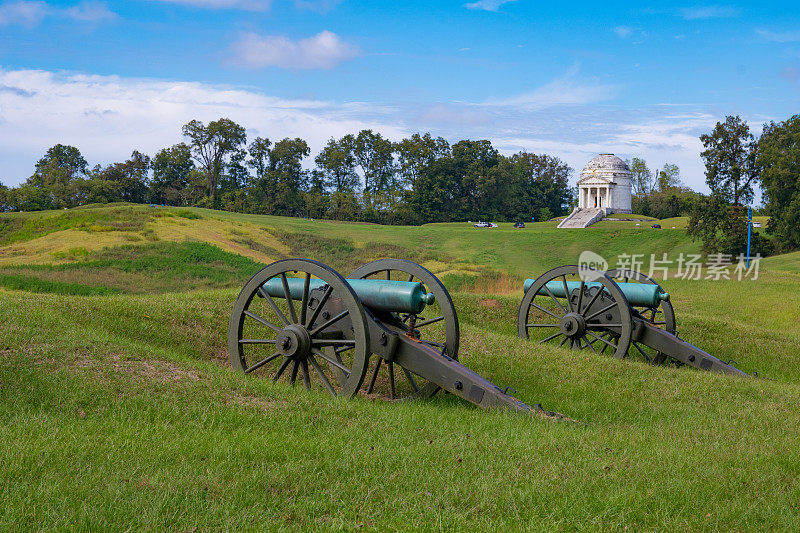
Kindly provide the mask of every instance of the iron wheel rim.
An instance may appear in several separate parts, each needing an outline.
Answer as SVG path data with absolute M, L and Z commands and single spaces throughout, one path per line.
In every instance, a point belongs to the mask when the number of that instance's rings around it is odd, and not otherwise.
M 244 373 L 253 373 L 280 365 L 273 377 L 274 382 L 290 371 L 290 381 L 293 385 L 301 371 L 304 384 L 310 389 L 312 381 L 318 382 L 333 396 L 352 397 L 357 394 L 365 377 L 369 356 L 369 335 L 363 306 L 346 280 L 333 269 L 319 262 L 307 259 L 285 259 L 271 264 L 258 272 L 245 284 L 235 302 L 229 323 L 228 344 L 230 361 L 234 369 Z M 340 299 L 352 326 L 352 337 L 336 340 L 321 337 L 327 322 L 318 324 L 320 304 L 314 311 L 308 306 L 310 294 L 309 279 L 322 279 L 328 299 Z M 285 311 L 271 298 L 261 289 L 269 280 L 278 278 L 282 281 L 301 273 L 305 281 L 302 298 L 299 302 L 293 298 L 286 302 Z M 304 337 L 303 330 L 308 336 L 309 348 L 291 356 L 284 355 L 278 345 L 279 339 L 287 336 Z M 258 295 L 265 305 L 258 306 L 265 317 L 250 308 Z M 243 336 L 245 327 L 264 334 L 257 337 Z M 266 350 L 255 351 L 253 346 L 274 345 Z M 349 352 L 345 359 L 340 358 L 343 352 Z

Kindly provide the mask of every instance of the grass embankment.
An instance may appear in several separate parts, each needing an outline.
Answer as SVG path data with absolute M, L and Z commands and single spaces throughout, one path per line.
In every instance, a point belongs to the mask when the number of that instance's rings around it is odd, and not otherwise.
M 638 529 L 794 529 L 798 526 L 800 386 L 784 381 L 732 379 L 688 369 L 656 368 L 599 357 L 579 357 L 553 347 L 537 346 L 474 324 L 483 323 L 479 296 L 457 298 L 463 321 L 462 361 L 499 384 L 515 386 L 524 402 L 540 402 L 588 423 L 586 427 L 503 413 L 482 412 L 447 395 L 408 405 L 369 400 L 335 401 L 320 391 L 310 393 L 254 376 L 235 375 L 224 360 L 224 329 L 235 290 L 154 296 L 69 297 L 49 295 L 33 300 L 22 295 L 4 295 L 2 305 L 4 350 L 0 368 L 3 530 L 15 530 L 25 526 L 194 529 L 282 528 L 453 529 L 629 528 Z M 747 366 L 772 357 L 771 335 L 755 333 L 747 342 L 763 342 Z M 725 317 L 708 320 L 724 330 Z
M 0 273 L 142 294 L 83 296 L 0 290 L 0 528 L 7 529 L 312 529 L 421 530 L 468 529 L 797 530 L 800 526 L 800 282 L 800 254 L 765 259 L 759 281 L 668 280 L 682 338 L 767 379 L 735 379 L 685 368 L 651 366 L 529 343 L 514 336 L 519 277 L 573 261 L 584 248 L 604 254 L 697 252 L 683 231 L 555 230 L 553 223 L 532 224 L 527 230 L 477 230 L 460 223 L 407 228 L 326 223 L 201 211 L 198 219 L 149 215 L 147 208 L 122 208 L 142 211 L 148 218 L 136 231 L 94 231 L 72 227 L 16 241 L 0 250 L 21 250 Z M 267 376 L 241 376 L 232 372 L 226 358 L 227 319 L 239 287 L 264 261 L 300 254 L 330 263 L 344 273 L 374 256 L 397 255 L 425 262 L 453 286 L 488 293 L 454 295 L 462 326 L 460 360 L 501 386 L 513 385 L 520 398 L 586 422 L 585 427 L 508 413 L 481 411 L 446 394 L 408 405 L 364 398 L 338 402 L 324 393 L 272 383 Z M 127 248 L 95 246 L 63 256 L 50 245 L 68 231 L 101 239 L 120 233 L 140 237 Z M 490 269 L 507 273 L 489 282 L 479 281 Z

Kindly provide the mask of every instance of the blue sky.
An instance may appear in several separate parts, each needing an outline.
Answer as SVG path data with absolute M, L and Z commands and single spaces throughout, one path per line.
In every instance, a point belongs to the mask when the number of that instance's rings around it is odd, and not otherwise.
M 784 119 L 800 111 L 800 6 L 789 3 L 726 3 L 558 2 L 479 0 L 472 2 L 363 2 L 352 0 L 160 0 L 88 1 L 0 0 L 0 181 L 11 186 L 26 180 L 43 151 L 57 142 L 77 145 L 92 164 L 123 160 L 134 148 L 150 153 L 181 140 L 179 126 L 195 117 L 207 121 L 226 115 L 247 127 L 250 136 L 302 136 L 318 151 L 327 138 L 370 127 L 396 140 L 415 131 L 430 131 L 450 140 L 488 138 L 505 153 L 523 150 L 558 155 L 578 170 L 595 153 L 609 151 L 624 157 L 643 156 L 653 168 L 672 161 L 680 165 L 685 183 L 705 191 L 698 136 L 727 114 L 741 114 L 757 132 L 764 121 Z

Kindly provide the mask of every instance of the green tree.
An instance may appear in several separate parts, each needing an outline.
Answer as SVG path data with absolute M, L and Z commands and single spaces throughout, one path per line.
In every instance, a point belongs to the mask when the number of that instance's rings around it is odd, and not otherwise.
M 151 167 L 153 174 L 148 195 L 150 202 L 158 204 L 175 205 L 187 205 L 190 196 L 189 187 L 192 173 L 195 167 L 189 147 L 184 143 L 180 143 L 168 148 L 163 149 L 156 153 L 151 162 Z
M 646 196 L 653 190 L 653 176 L 651 171 L 647 166 L 646 162 L 642 159 L 634 157 L 629 165 L 632 181 L 632 189 L 633 195 L 641 197 Z
M 8 187 L 1 183 L 0 184 L 0 212 L 6 212 L 11 210 L 11 206 L 9 201 L 10 199 L 10 195 Z
M 442 137 L 434 138 L 428 132 L 423 135 L 416 133 L 409 138 L 404 139 L 394 145 L 394 149 L 397 154 L 398 173 L 403 187 L 414 189 L 417 181 L 423 169 L 437 159 L 450 155 L 450 144 Z
M 678 188 L 681 184 L 679 167 L 676 164 L 666 163 L 662 169 L 658 173 L 657 181 L 656 185 L 659 192 L 667 192 L 668 190 Z
M 308 144 L 301 138 L 286 138 L 272 145 L 271 140 L 259 137 L 252 142 L 249 148 L 250 158 L 247 163 L 255 172 L 254 191 L 258 199 L 256 210 L 262 213 L 295 216 L 302 211 L 304 202 L 302 192 L 305 186 L 306 172 L 302 166 L 302 160 L 310 154 Z
M 270 165 L 277 177 L 278 197 L 277 209 L 279 214 L 290 215 L 297 215 L 301 213 L 303 202 L 302 191 L 305 187 L 306 173 L 302 166 L 302 160 L 310 155 L 310 149 L 305 140 L 298 138 L 285 138 L 275 144 L 270 154 Z
M 112 164 L 103 169 L 98 167 L 91 174 L 90 181 L 98 183 L 89 183 L 87 188 L 94 191 L 95 197 L 86 200 L 92 202 L 103 202 L 124 201 L 136 203 L 146 202 L 148 190 L 148 177 L 150 166 L 150 158 L 135 150 L 129 159 L 124 162 Z
M 367 207 L 372 208 L 391 207 L 395 202 L 396 192 L 399 188 L 395 180 L 395 170 L 393 147 L 391 142 L 371 130 L 361 130 L 355 138 L 353 144 L 353 155 L 356 165 L 360 168 L 364 186 L 364 200 Z M 388 200 L 386 206 L 377 205 L 382 198 Z
M 326 145 L 316 157 L 315 162 L 325 185 L 327 189 L 337 193 L 352 193 L 358 190 L 359 178 L 355 171 L 356 162 L 353 154 L 355 139 L 352 135 L 346 135 L 341 140 L 330 139 Z
M 45 155 L 36 163 L 34 174 L 27 180 L 26 184 L 40 189 L 42 194 L 33 195 L 26 193 L 22 194 L 29 207 L 35 205 L 41 205 L 40 209 L 46 209 L 77 206 L 75 195 L 77 183 L 87 174 L 87 163 L 77 148 L 67 145 L 57 144 L 49 149 Z
M 500 212 L 500 203 L 492 200 L 499 200 L 502 194 L 496 194 L 499 183 L 497 174 L 489 171 L 500 163 L 501 157 L 499 153 L 488 140 L 473 141 L 469 140 L 462 140 L 452 146 L 452 157 L 457 174 L 456 178 L 459 183 L 457 188 L 458 198 L 453 215 L 453 220 L 472 220 L 482 218 L 496 218 Z
M 701 198 L 695 205 L 690 217 L 687 233 L 695 239 L 699 238 L 703 242 L 702 249 L 707 254 L 718 253 L 736 255 L 747 252 L 747 226 L 746 211 L 742 206 L 732 205 L 720 196 L 716 195 Z
M 505 210 L 506 215 L 511 219 L 523 221 L 532 219 L 541 220 L 544 212 L 548 220 L 554 216 L 563 214 L 568 207 L 572 198 L 571 188 L 568 183 L 573 171 L 567 164 L 556 157 L 543 154 L 539 155 L 525 152 L 521 152 L 511 156 L 510 162 L 513 168 L 513 188 L 508 195 Z
M 246 142 L 246 129 L 227 118 L 221 118 L 206 125 L 196 119 L 183 126 L 182 132 L 189 140 L 189 145 L 194 158 L 199 164 L 206 178 L 208 195 L 213 205 L 216 200 L 216 193 L 218 184 L 229 156 L 236 151 Z
M 713 194 L 735 205 L 744 205 L 752 201 L 754 194 L 753 186 L 759 179 L 759 170 L 757 164 L 757 144 L 746 123 L 738 116 L 727 116 L 724 122 L 718 122 L 710 134 L 704 134 L 699 137 L 705 149 L 701 154 L 706 166 L 706 181 Z
M 758 144 L 758 156 L 757 163 L 761 169 L 761 182 L 764 190 L 766 212 L 770 217 L 767 230 L 773 235 L 779 248 L 785 251 L 800 248 L 800 115 L 796 115 L 783 122 L 765 124 L 763 132 Z

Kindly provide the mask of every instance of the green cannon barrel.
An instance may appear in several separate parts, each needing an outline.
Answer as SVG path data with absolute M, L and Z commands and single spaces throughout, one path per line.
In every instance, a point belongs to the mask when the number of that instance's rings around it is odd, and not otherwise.
M 420 314 L 426 305 L 434 303 L 435 299 L 433 293 L 426 293 L 422 283 L 389 280 L 367 279 L 348 279 L 348 281 L 363 305 L 374 310 Z M 262 286 L 266 293 L 273 297 L 284 298 L 285 294 L 281 278 L 272 278 Z M 287 278 L 290 295 L 294 300 L 301 300 L 304 286 L 304 279 L 298 278 Z M 312 290 L 325 285 L 324 281 L 317 279 L 310 279 L 310 289 Z
M 617 284 L 631 305 L 638 306 L 657 307 L 661 301 L 668 301 L 670 297 L 669 293 L 665 292 L 662 288 L 656 285 L 641 283 L 633 283 L 617 282 Z M 547 288 L 557 297 L 565 297 L 563 283 L 560 279 L 551 281 L 546 284 Z M 580 288 L 580 281 L 567 281 L 567 287 L 570 292 Z M 524 291 L 526 292 L 535 281 L 534 279 L 526 279 L 524 283 Z M 586 287 L 595 287 L 602 286 L 600 282 L 585 282 Z M 538 294 L 543 295 L 547 294 L 543 286 Z

